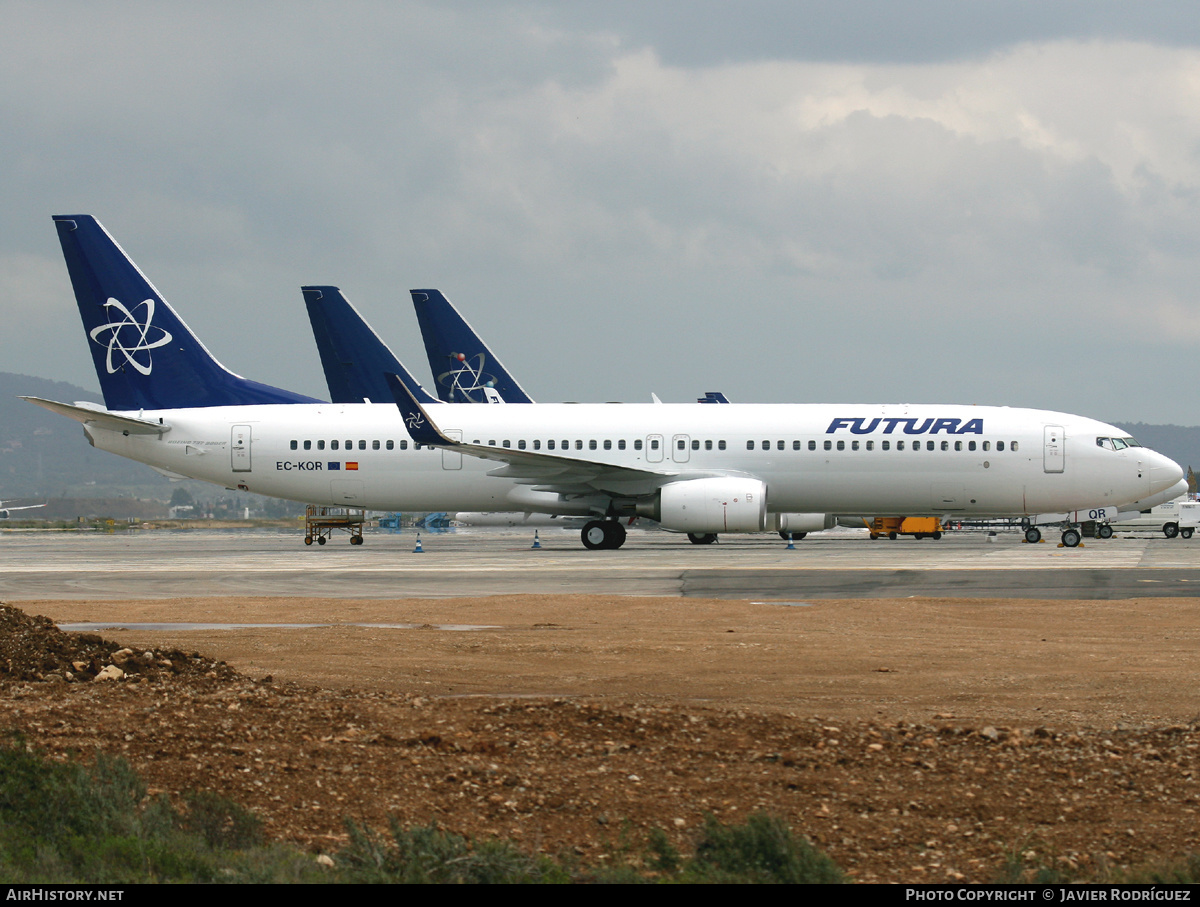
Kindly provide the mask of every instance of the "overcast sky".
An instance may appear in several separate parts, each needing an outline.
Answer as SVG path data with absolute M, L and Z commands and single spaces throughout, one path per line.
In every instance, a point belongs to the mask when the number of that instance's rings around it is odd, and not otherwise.
M 711 389 L 742 402 L 967 402 L 1053 408 L 1109 420 L 1200 424 L 1200 19 L 1189 2 L 657 2 L 106 3 L 0 2 L 0 298 L 4 314 L 2 369 L 97 387 L 50 215 L 88 213 L 100 219 L 220 360 L 238 374 L 316 396 L 327 395 L 299 286 L 336 283 L 419 378 L 429 377 L 407 289 L 436 286 L 455 302 L 536 400 L 688 401 Z

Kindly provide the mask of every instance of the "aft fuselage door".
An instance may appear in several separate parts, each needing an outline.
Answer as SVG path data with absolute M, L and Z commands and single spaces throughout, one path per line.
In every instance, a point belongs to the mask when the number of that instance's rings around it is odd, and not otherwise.
M 442 464 L 444 470 L 460 470 L 462 467 L 462 454 L 454 450 L 442 449 Z M 457 441 L 462 441 L 462 430 L 449 429 L 444 431 L 444 434 L 452 440 Z
M 1062 426 L 1054 425 L 1046 425 L 1044 429 L 1044 473 L 1060 473 L 1064 472 L 1065 454 L 1065 434 Z
M 233 472 L 251 472 L 251 425 L 233 425 L 231 432 L 231 467 Z

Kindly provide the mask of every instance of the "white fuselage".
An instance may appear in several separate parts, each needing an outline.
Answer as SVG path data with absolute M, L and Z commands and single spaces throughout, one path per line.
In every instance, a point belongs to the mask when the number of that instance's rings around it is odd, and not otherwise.
M 474 406 L 442 404 L 428 408 L 444 434 L 465 442 L 615 465 L 685 478 L 699 474 L 755 477 L 767 485 L 767 507 L 773 512 L 1017 515 L 1119 504 L 1144 498 L 1177 482 L 1183 473 L 1175 462 L 1146 448 L 1106 449 L 1095 438 L 1125 434 L 1110 425 L 1074 415 L 1029 409 L 953 405 L 617 404 L 554 404 Z M 535 481 L 487 474 L 505 469 L 503 463 L 441 449 L 415 448 L 394 404 L 294 404 L 199 408 L 127 414 L 170 426 L 162 436 L 126 434 L 89 425 L 87 431 L 98 447 L 178 475 L 292 500 L 384 510 L 511 510 L 584 514 L 598 512 L 597 495 L 561 495 L 538 489 Z M 635 483 L 604 490 L 633 496 L 653 494 L 654 486 Z

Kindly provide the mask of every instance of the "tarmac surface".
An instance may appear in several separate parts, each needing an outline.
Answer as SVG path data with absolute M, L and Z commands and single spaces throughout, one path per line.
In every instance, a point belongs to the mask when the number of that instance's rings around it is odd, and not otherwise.
M 1019 533 L 950 532 L 939 541 L 908 539 L 870 541 L 865 532 L 846 530 L 811 535 L 790 549 L 775 535 L 730 535 L 716 545 L 695 546 L 681 535 L 633 530 L 620 551 L 583 550 L 575 531 L 549 530 L 534 550 L 529 530 L 481 529 L 421 535 L 422 553 L 414 553 L 415 534 L 367 533 L 364 546 L 349 546 L 347 536 L 335 536 L 328 545 L 305 547 L 299 531 L 201 530 L 108 533 L 0 532 L 0 600 L 168 598 L 207 596 L 270 596 L 382 598 L 426 598 L 526 594 L 603 594 L 763 600 L 921 597 L 1115 600 L 1140 597 L 1200 597 L 1200 539 L 1167 539 L 1160 534 L 1119 534 L 1110 540 L 1088 540 L 1076 549 L 1060 548 L 1051 532 L 1040 545 L 1025 544 Z

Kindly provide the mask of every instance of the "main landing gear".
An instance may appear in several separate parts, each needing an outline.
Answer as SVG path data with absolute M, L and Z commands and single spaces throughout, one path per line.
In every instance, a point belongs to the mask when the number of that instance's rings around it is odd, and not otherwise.
M 614 550 L 620 548 L 626 540 L 626 530 L 617 520 L 593 520 L 586 523 L 581 532 L 581 540 L 584 547 L 593 550 Z
M 702 534 L 688 533 L 688 538 L 691 543 L 695 545 L 708 545 L 717 542 L 718 538 L 717 534 Z
M 1082 534 L 1077 526 L 1066 524 L 1062 528 L 1061 541 L 1061 547 L 1074 548 L 1079 546 L 1082 540 Z M 1036 544 L 1042 540 L 1042 531 L 1038 526 L 1027 525 L 1024 531 L 1024 538 L 1027 543 Z M 1110 538 L 1113 533 L 1112 527 L 1101 523 L 1095 531 L 1098 538 Z

